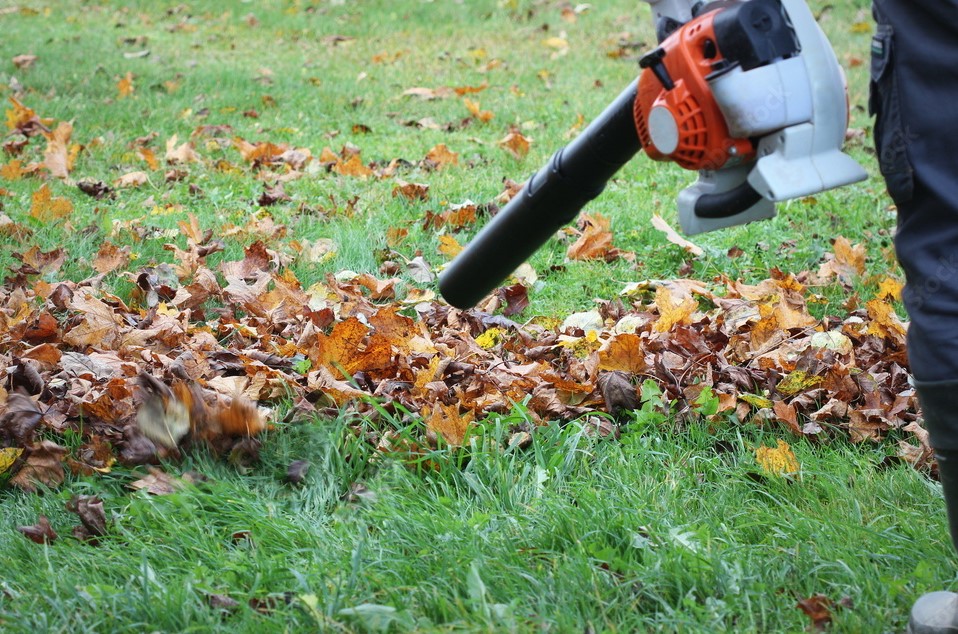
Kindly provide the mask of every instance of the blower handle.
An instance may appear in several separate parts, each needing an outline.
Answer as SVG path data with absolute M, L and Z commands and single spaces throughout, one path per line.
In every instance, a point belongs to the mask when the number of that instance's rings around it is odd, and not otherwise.
M 640 150 L 640 144 L 634 120 L 633 110 L 637 92 L 637 80 L 631 83 L 576 139 L 554 154 L 548 163 L 529 179 L 522 189 L 483 229 L 439 276 L 440 293 L 449 304 L 463 309 L 473 306 L 513 272 L 564 225 L 572 221 L 583 207 L 602 192 L 608 180 Z

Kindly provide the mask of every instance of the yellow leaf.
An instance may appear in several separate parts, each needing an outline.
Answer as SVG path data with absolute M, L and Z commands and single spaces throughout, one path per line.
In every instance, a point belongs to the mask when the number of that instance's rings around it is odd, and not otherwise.
M 796 457 L 788 444 L 779 438 L 776 448 L 761 446 L 756 449 L 756 461 L 763 470 L 772 475 L 785 476 L 797 475 L 800 471 L 801 467 Z
M 23 452 L 22 448 L 9 447 L 0 449 L 0 474 L 7 472 L 17 460 Z
M 448 444 L 454 446 L 461 445 L 465 437 L 468 427 L 474 419 L 473 412 L 460 413 L 457 405 L 446 405 L 439 403 L 434 409 L 430 410 L 424 408 L 423 417 L 428 428 L 441 435 Z
M 482 122 L 489 122 L 494 116 L 492 112 L 480 109 L 480 103 L 464 97 L 463 101 L 472 116 Z
M 488 350 L 494 347 L 500 343 L 506 331 L 500 328 L 493 327 L 488 329 L 476 338 L 476 343 L 483 349 Z
M 559 37 L 550 37 L 543 40 L 543 45 L 550 48 L 557 49 L 563 49 L 569 47 L 568 41 L 563 38 Z
M 860 21 L 853 23 L 849 29 L 853 33 L 858 33 L 860 34 L 871 33 L 873 28 L 871 22 L 867 21 Z
M 53 197 L 51 192 L 47 184 L 43 184 L 32 196 L 32 204 L 30 212 L 30 216 L 45 222 L 62 218 L 71 214 L 74 208 L 70 200 L 62 197 Z
M 866 250 L 864 245 L 860 244 L 852 245 L 848 239 L 842 236 L 838 236 L 834 243 L 833 248 L 837 262 L 853 272 L 859 275 L 863 274 L 865 270 Z
M 899 281 L 892 278 L 886 278 L 880 283 L 877 295 L 877 299 L 883 299 L 890 298 L 897 301 L 901 299 L 901 293 L 903 289 L 903 284 Z
M 673 298 L 672 293 L 668 286 L 663 284 L 657 288 L 655 303 L 659 313 L 659 318 L 654 325 L 654 331 L 659 332 L 669 332 L 675 325 L 687 323 L 692 314 L 698 309 L 698 303 L 691 295 L 686 295 L 680 298 Z
M 882 338 L 904 341 L 906 330 L 904 325 L 894 310 L 891 304 L 881 299 L 875 299 L 866 302 L 867 313 L 870 320 L 867 330 L 868 334 L 872 334 Z
M 442 254 L 450 258 L 454 257 L 463 250 L 463 246 L 452 236 L 448 234 L 444 234 L 439 237 L 439 244 L 438 251 Z
M 809 389 L 817 385 L 823 381 L 823 377 L 811 374 L 801 370 L 795 370 L 778 383 L 776 387 L 777 391 L 783 395 L 790 396 Z

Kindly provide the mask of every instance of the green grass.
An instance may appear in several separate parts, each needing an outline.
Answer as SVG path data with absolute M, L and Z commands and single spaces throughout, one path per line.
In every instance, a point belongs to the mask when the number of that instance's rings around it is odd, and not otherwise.
M 209 479 L 170 496 L 154 497 L 126 488 L 139 475 L 120 468 L 97 478 L 71 477 L 62 490 L 31 495 L 0 489 L 0 629 L 11 632 L 272 631 L 532 631 L 799 632 L 809 624 L 796 602 L 820 592 L 836 603 L 832 632 L 902 631 L 912 601 L 924 591 L 954 586 L 955 563 L 937 484 L 907 467 L 880 468 L 897 438 L 878 445 L 797 443 L 801 481 L 761 477 L 753 452 L 782 434 L 729 419 L 678 426 L 662 415 L 639 414 L 618 440 L 595 440 L 579 421 L 537 429 L 530 449 L 507 449 L 510 429 L 524 424 L 521 406 L 510 416 L 487 421 L 465 450 L 434 450 L 426 462 L 382 457 L 353 433 L 371 423 L 344 418 L 280 426 L 266 434 L 262 461 L 247 473 L 198 453 L 165 470 L 202 472 Z M 462 201 L 490 202 L 505 179 L 523 180 L 564 143 L 579 114 L 592 118 L 634 77 L 635 57 L 609 57 L 621 42 L 653 42 L 644 3 L 616 0 L 596 3 L 573 24 L 561 19 L 560 2 L 268 1 L 253 3 L 24 0 L 1 14 L 0 98 L 22 85 L 20 100 L 41 116 L 74 121 L 74 141 L 85 145 L 71 176 L 112 182 L 128 171 L 148 169 L 131 148 L 134 139 L 155 132 L 158 158 L 174 133 L 182 143 L 201 125 L 230 125 L 228 137 L 287 143 L 313 152 L 355 144 L 366 162 L 407 159 L 397 177 L 430 184 L 430 200 L 412 203 L 392 196 L 394 179 L 364 181 L 319 171 L 285 185 L 291 201 L 263 209 L 255 202 L 263 187 L 233 148 L 195 141 L 204 163 L 188 165 L 184 182 L 164 184 L 164 167 L 150 172 L 151 186 L 118 190 L 116 199 L 95 201 L 67 183 L 50 182 L 52 190 L 75 204 L 69 224 L 33 222 L 28 215 L 37 178 L 0 182 L 2 212 L 34 232 L 24 243 L 2 236 L 0 269 L 18 266 L 14 252 L 64 247 L 71 257 L 54 279 L 80 280 L 94 274 L 90 262 L 104 239 L 131 246 L 136 255 L 127 270 L 172 260 L 165 242 L 185 243 L 176 226 L 190 212 L 208 229 L 270 217 L 288 230 L 269 247 L 291 253 L 290 240 L 333 239 L 337 255 L 322 263 L 293 263 L 304 286 L 343 269 L 377 271 L 390 227 L 408 227 L 411 236 L 390 257 L 411 258 L 418 252 L 438 268 L 437 232 L 421 228 L 425 214 Z M 852 290 L 867 299 L 877 281 L 897 273 L 889 255 L 894 218 L 879 178 L 788 204 L 774 220 L 695 238 L 707 255 L 691 261 L 648 224 L 653 212 L 675 223 L 673 198 L 694 175 L 638 157 L 625 167 L 588 211 L 611 217 L 616 247 L 637 252 L 636 264 L 565 262 L 565 244 L 553 240 L 530 261 L 541 277 L 522 319 L 591 309 L 595 298 L 612 299 L 628 281 L 673 277 L 765 279 L 773 267 L 792 273 L 815 269 L 839 234 L 868 247 L 868 271 Z M 868 2 L 812 3 L 847 69 L 853 128 L 866 129 L 867 56 L 870 34 L 849 27 L 868 18 Z M 103 498 L 112 530 L 96 547 L 68 537 L 77 517 L 64 510 L 67 499 L 83 493 Z M 412 87 L 478 86 L 490 85 L 471 97 L 496 116 L 489 123 L 472 122 L 460 97 L 426 101 L 403 96 Z M 29 542 L 14 530 L 45 514 L 62 537 L 48 547 Z M 415 165 L 439 142 L 460 154 L 460 166 L 433 173 Z M 515 125 L 534 140 L 528 157 L 516 161 L 496 144 Z M 822 287 L 821 314 L 842 314 L 848 290 Z M 174 232 L 138 241 L 112 227 L 130 221 Z M 296 459 L 312 463 L 302 486 L 283 483 L 286 467 Z M 209 261 L 234 260 L 255 236 L 242 234 Z M 877 175 L 867 140 L 851 142 L 850 152 Z M 135 95 L 120 100 L 115 83 L 128 72 L 134 74 Z M 568 53 L 558 58 L 541 41 L 554 35 L 569 41 Z M 109 274 L 104 285 L 124 296 L 132 286 L 120 274 Z M 39 56 L 32 69 L 18 70 L 9 59 L 25 52 Z M 419 434 L 416 422 L 386 419 L 402 433 Z M 43 143 L 33 140 L 23 159 L 41 160 Z M 404 125 L 428 117 L 449 131 Z M 217 607 L 217 595 L 236 600 L 235 608 Z M 221 158 L 238 168 L 233 173 L 213 167 Z M 147 57 L 124 56 L 147 48 Z
M 244 476 L 198 455 L 177 468 L 203 472 L 210 480 L 169 496 L 151 497 L 123 489 L 132 477 L 124 472 L 71 484 L 69 492 L 32 496 L 6 493 L 7 522 L 13 528 L 46 513 L 55 529 L 64 534 L 77 520 L 62 510 L 67 495 L 96 493 L 104 499 L 113 530 L 96 547 L 63 539 L 47 547 L 32 544 L 11 530 L 0 533 L 0 547 L 7 557 L 0 611 L 6 631 L 243 631 L 376 630 L 375 618 L 391 620 L 396 630 L 455 631 L 573 631 L 794 632 L 803 630 L 807 619 L 794 605 L 818 592 L 849 606 L 835 609 L 834 632 L 900 631 L 912 598 L 951 580 L 944 564 L 952 559 L 934 485 L 908 467 L 879 468 L 884 453 L 874 447 L 797 445 L 803 475 L 796 481 L 761 476 L 754 459 L 754 446 L 774 443 L 774 436 L 751 427 L 693 425 L 679 432 L 657 417 L 633 422 L 618 441 L 593 438 L 577 423 L 540 429 L 529 449 L 502 450 L 510 425 L 521 422 L 520 414 L 492 422 L 459 454 L 439 451 L 425 470 L 394 460 L 368 465 L 372 447 L 360 442 L 344 448 L 345 429 L 338 423 L 284 429 L 269 435 L 262 467 Z M 305 456 L 313 463 L 301 487 L 281 483 L 282 465 Z M 212 595 L 231 597 L 238 605 L 227 610 L 210 606 Z M 355 482 L 363 483 L 362 496 L 348 495 Z

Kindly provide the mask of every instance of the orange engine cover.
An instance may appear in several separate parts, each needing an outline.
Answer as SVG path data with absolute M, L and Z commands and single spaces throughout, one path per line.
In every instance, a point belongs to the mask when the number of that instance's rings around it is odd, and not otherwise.
M 717 47 L 713 21 L 721 9 L 705 13 L 680 27 L 664 40 L 657 51 L 666 70 L 674 85 L 667 89 L 651 68 L 645 68 L 640 76 L 634 111 L 635 122 L 642 148 L 651 159 L 663 161 L 674 161 L 684 168 L 694 170 L 715 170 L 727 165 L 754 159 L 756 150 L 750 140 L 731 137 L 723 115 L 714 99 L 706 78 L 723 58 Z

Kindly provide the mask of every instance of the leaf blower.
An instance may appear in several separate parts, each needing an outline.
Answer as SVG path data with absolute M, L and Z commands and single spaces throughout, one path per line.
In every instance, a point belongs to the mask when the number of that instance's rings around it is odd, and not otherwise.
M 846 81 L 830 44 L 803 0 L 746 0 L 699 2 L 688 0 L 644 0 L 651 5 L 659 46 L 640 59 L 640 74 L 577 138 L 554 154 L 451 263 L 439 278 L 440 292 L 449 303 L 463 309 L 474 305 L 511 273 L 603 190 L 608 180 L 641 149 L 652 160 L 675 162 L 683 168 L 698 171 L 698 181 L 681 191 L 677 199 L 680 227 L 690 235 L 775 216 L 775 202 L 797 198 L 865 179 L 866 171 L 842 150 L 848 119 Z

